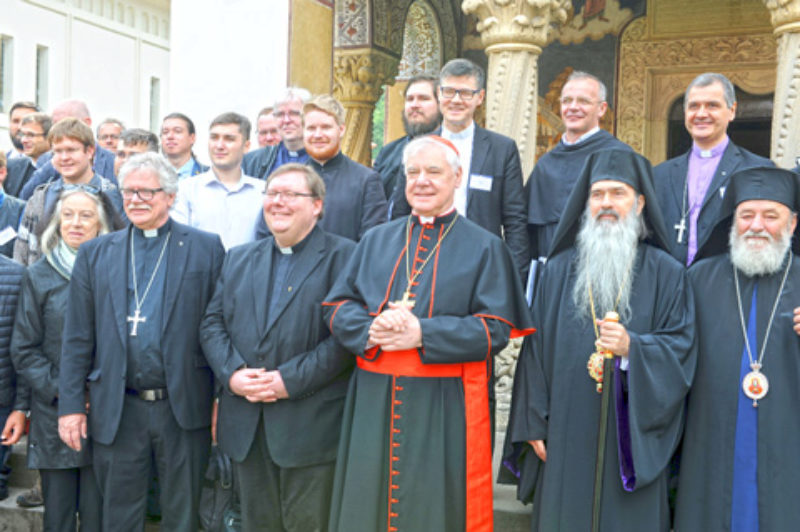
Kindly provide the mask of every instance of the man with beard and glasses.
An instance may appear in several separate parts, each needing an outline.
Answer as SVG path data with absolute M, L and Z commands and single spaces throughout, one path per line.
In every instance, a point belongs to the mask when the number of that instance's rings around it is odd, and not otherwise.
M 538 284 L 533 307 L 534 323 L 539 332 L 525 342 L 516 372 L 504 463 L 519 481 L 518 498 L 534 504 L 534 530 L 667 531 L 669 527 L 666 468 L 682 434 L 684 403 L 695 367 L 694 332 L 694 305 L 684 267 L 667 254 L 667 234 L 654 194 L 651 166 L 644 157 L 627 150 L 605 150 L 590 156 L 568 201 L 554 237 L 553 247 Z M 589 371 L 598 356 L 612 356 L 606 376 Z M 604 318 L 611 311 L 618 313 L 619 322 Z M 601 399 L 607 399 L 607 408 L 601 410 Z
M 381 176 L 386 197 L 391 198 L 394 189 L 403 174 L 402 154 L 409 141 L 415 137 L 431 133 L 439 128 L 442 118 L 436 94 L 438 85 L 438 77 L 427 74 L 423 74 L 412 77 L 409 81 L 404 92 L 405 103 L 402 119 L 406 135 L 384 146 L 374 162 L 373 166 Z
M 800 178 L 789 170 L 767 167 L 755 167 L 732 174 L 721 213 L 726 216 L 718 223 L 710 241 L 698 253 L 699 260 L 688 272 L 696 306 L 698 354 L 697 372 L 689 398 L 677 497 L 675 531 L 717 530 L 775 532 L 796 529 L 800 519 L 799 491 L 800 463 L 795 456 L 800 445 L 800 420 L 795 412 L 800 400 L 798 381 L 800 373 L 800 261 L 797 256 L 797 238 L 792 242 L 800 206 Z

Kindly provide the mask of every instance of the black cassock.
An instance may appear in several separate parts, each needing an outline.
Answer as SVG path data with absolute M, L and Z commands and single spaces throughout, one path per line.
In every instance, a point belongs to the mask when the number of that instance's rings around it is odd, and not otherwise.
M 330 530 L 345 532 L 400 530 L 441 532 L 490 531 L 492 511 L 490 430 L 487 386 L 490 376 L 489 360 L 507 344 L 510 335 L 532 333 L 530 319 L 511 254 L 501 240 L 460 215 L 437 251 L 434 247 L 456 215 L 451 213 L 423 226 L 412 216 L 410 243 L 410 268 L 423 268 L 412 288 L 415 304 L 412 311 L 420 319 L 423 348 L 411 351 L 365 352 L 371 321 L 392 301 L 400 300 L 406 285 L 407 216 L 369 231 L 356 248 L 355 254 L 326 298 L 326 318 L 336 339 L 358 357 L 345 407 L 334 486 Z M 469 515 L 479 515 L 482 525 L 473 526 Z M 469 392 L 482 385 L 482 392 Z M 477 445 L 484 453 L 473 453 Z
M 598 151 L 612 149 L 632 150 L 628 145 L 620 141 L 604 130 L 600 130 L 583 141 L 570 145 L 560 142 L 537 162 L 525 186 L 526 195 L 528 202 L 528 228 L 531 258 L 536 258 L 548 255 L 556 227 L 561 217 L 568 199 L 580 175 L 585 162 L 590 155 Z
M 538 333 L 526 339 L 517 368 L 504 459 L 505 466 L 520 476 L 518 497 L 525 502 L 533 501 L 533 531 L 590 531 L 601 397 L 585 366 L 594 349 L 595 335 L 590 319 L 580 317 L 572 299 L 575 271 L 575 247 L 552 257 L 544 267 L 533 306 L 533 317 Z M 613 408 L 609 409 L 600 530 L 617 532 L 666 531 L 669 526 L 666 467 L 681 437 L 685 397 L 694 371 L 694 307 L 685 269 L 665 252 L 641 243 L 636 258 L 631 296 L 631 321 L 622 320 L 630 336 L 629 367 L 623 372 L 617 360 L 612 397 Z M 529 446 L 528 440 L 546 440 L 547 460 L 544 465 Z
M 740 371 L 744 342 L 737 304 L 732 265 L 726 253 L 698 262 L 688 272 L 695 296 L 699 349 L 696 377 L 690 394 L 680 473 L 675 529 L 680 532 L 730 530 L 731 521 L 737 405 L 742 386 Z M 761 372 L 769 379 L 769 391 L 757 406 L 757 483 L 759 532 L 784 532 L 800 528 L 800 425 L 797 409 L 800 404 L 800 339 L 793 330 L 793 308 L 800 305 L 800 258 L 795 255 L 772 326 Z M 760 353 L 767 325 L 784 272 L 784 265 L 777 274 L 754 278 L 738 273 L 745 323 L 748 319 L 755 282 L 758 281 L 756 314 L 757 345 L 751 345 L 754 360 Z

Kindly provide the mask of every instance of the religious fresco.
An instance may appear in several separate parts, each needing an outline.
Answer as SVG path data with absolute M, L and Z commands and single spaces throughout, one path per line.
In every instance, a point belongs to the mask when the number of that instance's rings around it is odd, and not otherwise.
M 397 79 L 407 79 L 415 75 L 424 74 L 437 74 L 442 64 L 442 41 L 436 14 L 431 6 L 423 0 L 415 0 L 408 9 L 404 31 L 403 44 L 403 52 L 398 69 Z
M 615 77 L 618 59 L 619 39 L 623 30 L 633 19 L 645 15 L 647 0 L 573 0 L 573 17 L 565 27 L 561 28 L 555 40 L 544 48 L 538 62 L 539 74 L 539 94 L 547 106 L 547 111 L 555 116 L 559 115 L 558 97 L 568 75 L 574 70 L 584 70 L 598 77 L 606 84 L 608 91 L 609 109 L 600 126 L 613 133 Z M 558 139 L 542 139 L 540 149 Z

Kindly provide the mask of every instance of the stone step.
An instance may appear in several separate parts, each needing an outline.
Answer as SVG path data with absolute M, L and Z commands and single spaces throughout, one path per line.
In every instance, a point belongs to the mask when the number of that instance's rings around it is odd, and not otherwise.
M 12 447 L 12 451 L 8 463 L 12 470 L 9 479 L 9 485 L 14 487 L 29 488 L 35 484 L 37 477 L 36 471 L 27 469 L 27 442 L 25 436 L 20 441 Z
M 16 498 L 29 488 L 11 486 L 9 492 L 9 497 L 0 502 L 0 532 L 39 532 L 43 530 L 43 507 L 29 508 L 22 508 L 16 505 Z

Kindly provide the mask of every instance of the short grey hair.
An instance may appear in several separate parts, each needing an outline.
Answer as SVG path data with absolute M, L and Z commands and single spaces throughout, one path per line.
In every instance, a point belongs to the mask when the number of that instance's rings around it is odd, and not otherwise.
M 98 135 L 100 134 L 100 130 L 104 125 L 111 124 L 115 125 L 119 127 L 121 131 L 126 129 L 122 121 L 116 118 L 111 118 L 107 118 L 99 123 L 96 129 L 96 134 Z
M 598 97 L 601 102 L 607 102 L 607 89 L 605 84 L 596 76 L 584 71 L 573 71 L 568 77 L 566 81 L 565 85 L 571 81 L 588 79 L 596 82 L 598 86 Z
M 486 77 L 483 69 L 475 63 L 465 58 L 458 58 L 448 61 L 442 68 L 439 75 L 439 85 L 441 85 L 443 80 L 450 77 L 458 77 L 467 76 L 475 78 L 477 87 L 480 90 L 485 88 L 485 83 Z
M 157 136 L 150 131 L 139 128 L 124 129 L 119 137 L 125 146 L 147 144 L 147 151 L 154 152 L 158 152 L 159 148 L 159 141 Z
M 308 103 L 312 97 L 311 93 L 306 89 L 299 87 L 288 87 L 277 97 L 272 108 L 276 109 L 281 105 L 291 101 L 300 100 L 302 104 Z
M 440 140 L 435 137 L 430 135 L 426 135 L 415 139 L 409 142 L 403 152 L 403 168 L 405 168 L 410 157 L 415 155 L 424 148 L 430 146 L 435 146 L 444 151 L 446 161 L 455 173 L 461 168 L 461 164 L 458 153 Z
M 157 177 L 161 188 L 168 194 L 173 194 L 177 193 L 178 187 L 178 174 L 161 154 L 150 152 L 146 152 L 132 156 L 121 168 L 118 178 L 120 188 L 124 188 L 124 183 L 127 177 L 132 173 L 136 171 L 145 170 L 153 172 Z
M 735 90 L 733 85 L 727 77 L 719 73 L 707 72 L 701 74 L 694 78 L 687 88 L 684 95 L 684 109 L 688 103 L 689 97 L 689 92 L 696 87 L 706 87 L 718 82 L 722 86 L 727 107 L 732 108 L 736 102 Z
M 96 206 L 100 223 L 100 229 L 97 236 L 111 232 L 114 229 L 113 224 L 110 200 L 102 193 L 94 194 L 82 189 L 73 189 L 71 190 L 66 190 L 61 193 L 49 219 L 47 226 L 43 231 L 40 239 L 42 255 L 46 255 L 53 251 L 62 237 L 60 232 L 61 216 L 64 201 L 68 198 L 74 195 L 81 194 L 91 199 Z

